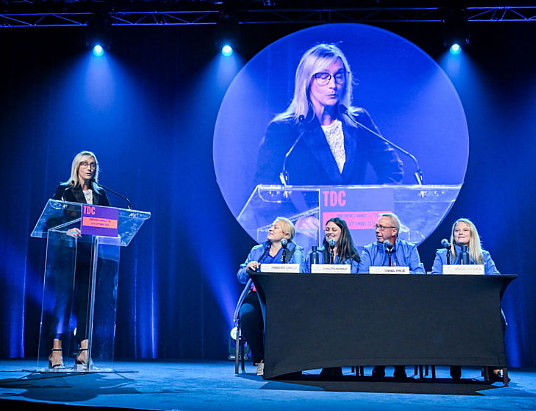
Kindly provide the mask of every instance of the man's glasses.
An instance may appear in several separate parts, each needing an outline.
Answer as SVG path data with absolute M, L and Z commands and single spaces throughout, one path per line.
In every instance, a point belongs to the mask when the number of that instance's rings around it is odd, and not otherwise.
M 377 225 L 376 224 L 375 229 L 378 230 L 382 231 L 386 229 L 390 228 L 392 229 L 397 227 L 389 226 Z
M 346 72 L 344 71 L 340 71 L 332 75 L 329 73 L 325 72 L 315 73 L 313 76 L 318 85 L 323 86 L 327 85 L 331 81 L 332 77 L 337 85 L 343 85 L 346 81 Z

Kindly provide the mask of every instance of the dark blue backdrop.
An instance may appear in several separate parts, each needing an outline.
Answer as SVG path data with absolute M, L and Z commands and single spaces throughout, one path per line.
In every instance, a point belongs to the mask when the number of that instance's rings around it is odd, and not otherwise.
M 221 61 L 214 46 L 212 27 L 134 27 L 114 28 L 114 45 L 107 58 L 95 62 L 84 48 L 84 30 L 77 28 L 20 29 L 0 31 L 2 90 L 0 97 L 0 184 L 4 194 L 0 202 L 0 358 L 32 357 L 37 354 L 45 243 L 29 236 L 37 217 L 59 181 L 67 180 L 72 157 L 84 148 L 96 152 L 102 167 L 101 182 L 128 196 L 136 209 L 151 211 L 153 215 L 129 247 L 122 250 L 116 347 L 117 358 L 226 358 L 228 347 L 228 333 L 234 305 L 241 288 L 234 275 L 253 243 L 230 213 L 217 186 L 212 159 L 212 137 L 219 105 L 233 74 L 261 49 L 282 36 L 303 27 L 242 27 L 240 52 L 243 59 Z M 471 48 L 458 60 L 443 60 L 441 25 L 385 27 L 415 42 L 442 65 L 457 89 L 466 110 L 470 139 L 470 154 L 466 180 L 456 204 L 436 232 L 420 246 L 421 259 L 429 270 L 441 238 L 447 237 L 453 221 L 461 216 L 471 218 L 478 226 L 484 243 L 502 272 L 520 274 L 505 295 L 504 308 L 508 320 L 507 337 L 511 366 L 535 366 L 536 345 L 536 282 L 530 258 L 535 174 L 531 169 L 535 151 L 536 64 L 530 40 L 536 35 L 536 27 L 527 23 L 500 23 L 473 26 Z M 123 206 L 122 199 L 111 197 L 114 205 Z

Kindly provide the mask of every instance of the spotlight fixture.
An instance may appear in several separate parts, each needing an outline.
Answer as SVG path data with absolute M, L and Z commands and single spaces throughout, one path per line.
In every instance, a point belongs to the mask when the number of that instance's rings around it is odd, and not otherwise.
M 101 56 L 105 49 L 106 50 L 110 50 L 111 46 L 111 24 L 109 14 L 105 12 L 97 12 L 99 13 L 94 13 L 87 23 L 86 40 L 86 46 L 92 48 L 95 55 L 95 49 L 98 45 L 101 49 Z
M 228 57 L 232 55 L 233 53 L 233 49 L 231 45 L 227 44 L 226 44 L 222 47 L 222 51 L 221 51 L 223 56 Z
M 102 46 L 100 44 L 96 44 L 93 48 L 93 55 L 97 56 L 95 57 L 100 57 L 104 54 L 104 50 Z
M 454 44 L 452 44 L 449 50 L 450 54 L 455 55 L 457 55 L 461 53 L 462 49 L 460 45 L 456 43 Z
M 235 15 L 233 10 L 224 7 L 224 10 L 220 11 L 216 21 L 216 25 L 214 34 L 215 38 L 215 43 L 224 56 L 230 56 L 239 43 L 239 27 L 238 20 Z
M 449 48 L 452 54 L 459 54 L 464 46 L 468 45 L 470 41 L 470 34 L 469 25 L 464 8 L 458 8 L 453 7 L 443 10 L 444 16 L 443 22 L 444 40 L 444 46 Z

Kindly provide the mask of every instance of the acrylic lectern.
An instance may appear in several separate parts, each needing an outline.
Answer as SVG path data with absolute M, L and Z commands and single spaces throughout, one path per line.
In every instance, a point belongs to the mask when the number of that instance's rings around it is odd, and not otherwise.
M 47 242 L 37 369 L 41 372 L 100 372 L 113 371 L 113 360 L 116 318 L 117 292 L 120 251 L 121 247 L 128 246 L 142 225 L 151 216 L 149 212 L 68 202 L 50 199 L 47 203 L 31 235 L 32 237 L 45 238 Z M 54 339 L 61 339 L 62 344 L 63 367 L 50 367 L 48 360 Z M 82 340 L 88 347 L 88 360 L 83 364 L 75 364 Z M 72 228 L 81 229 L 82 235 L 78 237 L 72 235 Z

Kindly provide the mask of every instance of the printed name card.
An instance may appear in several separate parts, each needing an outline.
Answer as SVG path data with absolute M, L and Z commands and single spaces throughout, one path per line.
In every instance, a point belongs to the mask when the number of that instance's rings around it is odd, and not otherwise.
M 110 237 L 118 237 L 118 209 L 114 208 L 99 206 L 84 204 L 82 207 L 81 234 L 86 235 L 90 235 Z
M 369 269 L 369 273 L 372 274 L 409 274 L 409 267 L 395 266 L 397 267 L 381 266 L 371 266 Z
M 347 264 L 311 264 L 311 273 L 316 274 L 351 274 L 351 265 Z
M 260 272 L 269 273 L 299 273 L 300 271 L 300 265 L 298 264 L 261 264 L 260 267 Z
M 443 265 L 443 274 L 449 274 L 470 275 L 484 275 L 485 273 L 484 269 L 484 265 L 480 264 L 472 264 L 468 265 Z

